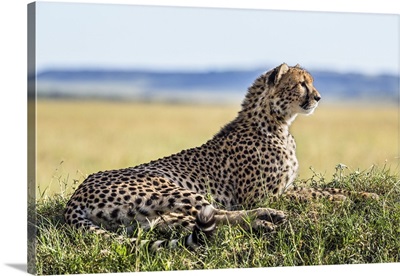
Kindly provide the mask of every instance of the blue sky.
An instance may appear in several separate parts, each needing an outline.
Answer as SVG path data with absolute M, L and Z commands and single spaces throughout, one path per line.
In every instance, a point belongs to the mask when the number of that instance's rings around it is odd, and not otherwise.
M 331 69 L 342 71 L 361 71 L 365 73 L 395 73 L 399 71 L 399 16 L 395 15 L 319 12 L 273 11 L 263 10 L 192 8 L 97 4 L 53 3 L 39 2 L 37 6 L 37 70 L 62 67 L 77 68 L 97 67 L 154 69 L 163 70 L 214 70 L 230 68 L 250 68 L 275 65 L 286 62 L 292 65 L 299 63 L 306 68 Z

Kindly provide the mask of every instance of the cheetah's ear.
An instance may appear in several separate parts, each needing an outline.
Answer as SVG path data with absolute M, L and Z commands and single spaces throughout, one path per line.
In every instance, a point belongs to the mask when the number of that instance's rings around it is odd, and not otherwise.
M 268 85 L 272 85 L 270 84 L 276 85 L 279 81 L 283 75 L 287 73 L 289 69 L 288 65 L 285 63 L 284 63 L 279 66 L 275 68 L 268 78 L 268 82 L 267 80 Z

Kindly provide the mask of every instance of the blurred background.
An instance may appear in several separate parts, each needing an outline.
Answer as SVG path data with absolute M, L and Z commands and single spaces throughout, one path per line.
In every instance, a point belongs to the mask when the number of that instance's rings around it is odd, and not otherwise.
M 236 116 L 247 89 L 258 76 L 284 62 L 293 66 L 298 63 L 312 73 L 322 97 L 321 105 L 312 116 L 299 116 L 291 129 L 297 141 L 301 179 L 306 179 L 317 173 L 329 179 L 335 171 L 336 164 L 345 164 L 349 171 L 366 170 L 373 166 L 386 166 L 398 171 L 399 143 L 399 61 L 400 21 L 398 15 L 257 10 L 210 8 L 192 8 L 97 4 L 55 3 L 37 2 L 36 7 L 36 67 L 28 76 L 37 80 L 37 150 L 38 190 L 50 194 L 64 189 L 71 190 L 89 174 L 102 170 L 133 166 L 203 143 Z

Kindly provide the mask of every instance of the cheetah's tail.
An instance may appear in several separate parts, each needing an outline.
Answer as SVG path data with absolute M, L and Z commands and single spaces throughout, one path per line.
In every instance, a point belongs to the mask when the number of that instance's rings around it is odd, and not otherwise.
M 205 244 L 206 240 L 208 240 L 213 234 L 216 228 L 216 224 L 215 211 L 214 207 L 211 205 L 207 205 L 201 209 L 196 218 L 195 226 L 193 232 L 187 237 L 185 245 L 186 246 L 196 249 L 198 247 Z
M 184 246 L 191 249 L 196 249 L 205 244 L 208 239 L 211 238 L 216 228 L 215 208 L 211 205 L 207 205 L 201 209 L 196 218 L 195 225 L 193 229 L 192 233 L 182 239 L 175 239 L 168 241 L 164 240 L 160 240 L 152 242 L 148 245 L 151 250 L 155 251 L 163 247 L 175 248 L 180 242 Z

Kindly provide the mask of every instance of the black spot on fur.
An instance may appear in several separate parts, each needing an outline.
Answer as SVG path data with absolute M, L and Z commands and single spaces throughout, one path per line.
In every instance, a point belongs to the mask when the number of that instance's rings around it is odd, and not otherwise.
M 170 198 L 168 199 L 169 205 L 170 208 L 174 206 L 175 202 L 175 199 L 174 198 Z
M 117 218 L 120 210 L 117 208 L 113 210 L 110 215 L 112 219 L 113 218 Z
M 154 202 L 150 199 L 148 199 L 145 203 L 146 206 L 149 206 Z
M 139 205 L 142 203 L 142 199 L 141 198 L 137 198 L 135 201 L 136 204 Z

